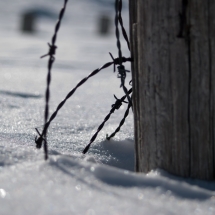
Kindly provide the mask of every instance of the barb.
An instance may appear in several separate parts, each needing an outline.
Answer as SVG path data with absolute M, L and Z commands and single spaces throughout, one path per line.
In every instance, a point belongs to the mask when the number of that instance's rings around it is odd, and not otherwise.
M 119 125 L 113 133 L 109 136 L 107 134 L 106 139 L 109 140 L 117 134 L 115 133 L 118 133 L 123 125 L 125 121 L 125 120 L 127 117 L 129 113 L 129 109 L 131 108 L 131 104 L 129 102 L 126 110 L 124 116 Z
M 47 56 L 54 57 L 57 47 L 58 46 L 56 46 L 52 44 L 52 46 L 49 42 L 48 44 L 49 48 L 49 52 L 46 54 L 40 57 L 41 58 L 43 58 Z
M 114 63 L 114 73 L 116 69 L 116 67 L 115 60 L 112 54 L 109 52 L 110 55 Z
M 48 42 L 49 48 L 49 52 L 41 57 L 42 58 L 48 56 L 49 56 L 48 67 L 47 82 L 47 86 L 45 96 L 45 108 L 44 121 L 44 125 L 46 125 L 48 119 L 49 113 L 49 108 L 50 92 L 51 74 L 51 72 L 52 66 L 55 60 L 55 57 L 54 57 L 57 46 L 55 44 L 57 38 L 57 34 L 59 30 L 61 22 L 62 19 L 65 11 L 68 0 L 64 0 L 64 5 L 60 12 L 58 21 L 57 21 L 54 34 L 52 38 L 52 42 L 50 45 Z M 37 131 L 39 135 L 39 138 L 37 138 L 36 136 L 35 141 L 37 148 L 41 148 L 43 142 L 44 142 L 43 147 L 44 145 L 45 160 L 49 159 L 48 158 L 48 148 L 46 139 L 47 133 L 47 128 L 43 134 L 44 135 L 40 135 L 38 131 L 37 129 Z
M 41 148 L 42 144 L 42 143 L 44 140 L 44 139 L 37 128 L 35 128 L 36 132 L 37 132 L 39 136 L 38 139 L 36 135 L 35 138 L 36 148 L 39 148 L 37 149 Z
M 116 97 L 116 101 L 114 105 L 112 105 L 112 107 L 109 113 L 105 118 L 101 125 L 98 128 L 96 132 L 92 137 L 89 143 L 85 148 L 82 153 L 84 154 L 87 153 L 91 145 L 95 140 L 98 134 L 102 129 L 105 124 L 109 119 L 112 114 L 113 114 L 116 109 L 119 109 L 126 97 L 126 95 L 124 96 L 120 99 L 117 99 Z M 128 92 L 128 94 L 132 93 L 132 87 Z
M 35 128 L 36 132 L 37 132 L 39 136 L 38 139 L 36 135 L 35 139 L 36 145 L 36 148 L 40 149 L 42 145 L 42 142 L 45 141 L 46 143 L 46 139 L 44 139 L 37 128 Z
M 127 45 L 130 52 L 130 45 L 128 37 L 123 24 L 123 21 L 121 13 L 122 9 L 122 0 L 119 0 L 119 15 L 118 13 L 119 22 L 121 26 L 122 33 L 126 42 L 127 42 Z
M 95 70 L 86 77 L 79 82 L 67 95 L 64 100 L 61 101 L 54 112 L 51 116 L 48 122 L 47 121 L 43 129 L 42 133 L 38 139 L 38 143 L 35 141 L 38 146 L 39 146 L 40 141 L 43 140 L 44 136 L 46 133 L 50 124 L 54 119 L 57 115 L 59 111 L 70 97 L 74 94 L 77 89 L 82 85 L 91 77 L 95 75 L 101 71 L 102 70 L 110 66 L 115 63 L 116 64 L 120 63 L 118 58 L 113 61 L 114 62 L 109 62 L 105 64 L 101 67 Z M 131 58 L 128 58 L 122 57 L 122 61 L 124 62 L 131 61 Z
M 125 84 L 126 72 L 131 72 L 129 71 L 124 69 L 126 68 L 122 65 L 121 65 L 117 67 L 118 71 L 118 73 L 117 77 L 121 79 L 121 86 L 119 87 L 121 87 Z

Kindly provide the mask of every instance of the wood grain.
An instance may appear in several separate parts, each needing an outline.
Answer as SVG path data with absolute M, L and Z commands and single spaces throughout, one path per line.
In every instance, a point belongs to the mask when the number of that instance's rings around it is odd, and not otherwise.
M 212 59 L 215 57 L 214 49 L 215 45 L 214 37 L 215 33 L 215 19 L 214 14 L 215 8 L 215 4 L 213 0 L 164 0 L 160 1 L 140 0 L 130 0 L 130 35 L 132 43 L 132 56 L 134 60 L 132 68 L 134 95 L 133 94 L 134 104 L 135 136 L 136 150 L 136 171 L 147 172 L 155 168 L 161 168 L 178 175 L 203 179 L 214 179 L 215 160 L 214 133 L 214 98 L 215 92 L 214 86 L 215 76 L 214 78 L 215 66 Z

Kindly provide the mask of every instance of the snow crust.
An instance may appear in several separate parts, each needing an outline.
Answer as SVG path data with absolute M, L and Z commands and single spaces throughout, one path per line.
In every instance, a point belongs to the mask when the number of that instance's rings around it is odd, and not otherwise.
M 52 123 L 48 133 L 49 153 L 49 160 L 45 163 L 43 151 L 35 148 L 34 138 L 36 134 L 34 128 L 38 127 L 41 132 L 43 123 L 44 97 L 47 69 L 47 59 L 40 60 L 39 57 L 49 51 L 46 43 L 50 41 L 53 33 L 56 20 L 38 16 L 37 23 L 37 32 L 33 35 L 20 32 L 21 14 L 28 9 L 37 8 L 46 8 L 57 15 L 64 2 L 59 0 L 46 1 L 38 0 L 10 0 L 1 2 L 0 11 L 1 20 L 0 25 L 0 104 L 1 108 L 0 115 L 0 215 L 25 215 L 86 214 L 90 215 L 99 214 L 160 214 L 170 215 L 189 214 L 215 215 L 215 183 L 177 177 L 158 169 L 146 174 L 134 173 L 134 154 L 133 117 L 131 113 L 119 133 L 110 142 L 105 139 L 106 135 L 114 131 L 123 116 L 126 106 L 125 104 L 117 111 L 113 115 L 95 141 L 87 155 L 81 153 L 88 142 L 115 102 L 113 94 L 120 98 L 123 94 L 119 80 L 111 67 L 101 72 L 96 76 L 87 81 L 64 106 L 57 117 Z M 97 33 L 98 16 L 105 13 L 114 18 L 114 11 L 111 5 L 112 1 L 107 4 L 103 1 L 89 0 L 70 0 L 57 39 L 57 52 L 52 75 L 51 89 L 50 114 L 54 111 L 58 104 L 75 85 L 79 81 L 95 69 L 110 61 L 109 51 L 117 57 L 116 41 L 114 35 L 114 26 L 112 26 L 110 35 L 103 37 Z M 124 0 L 123 18 L 128 30 L 128 4 Z M 124 56 L 129 57 L 129 53 L 124 42 L 122 47 Z M 130 65 L 126 63 L 126 69 L 130 69 Z M 128 74 L 127 82 L 132 78 Z

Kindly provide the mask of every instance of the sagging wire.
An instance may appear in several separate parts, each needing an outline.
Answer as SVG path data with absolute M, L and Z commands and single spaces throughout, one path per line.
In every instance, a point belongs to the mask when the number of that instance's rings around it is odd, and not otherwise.
M 40 137 L 35 139 L 36 146 L 37 148 L 41 148 L 43 141 L 46 142 L 45 139 L 45 134 L 46 134 L 49 127 L 51 123 L 57 115 L 59 111 L 70 97 L 74 94 L 77 89 L 82 85 L 91 77 L 95 75 L 101 71 L 102 70 L 114 64 L 119 64 L 119 59 L 117 58 L 113 60 L 115 61 L 109 62 L 105 64 L 101 67 L 95 70 L 86 77 L 79 82 L 67 95 L 59 104 L 56 109 L 53 113 L 49 119 L 46 123 L 41 134 L 40 133 L 36 127 L 36 130 Z M 122 57 L 121 59 L 123 63 L 124 62 L 131 61 L 131 58 Z
M 129 113 L 129 109 L 131 108 L 131 103 L 126 102 L 124 103 L 128 103 L 128 105 L 126 111 L 125 111 L 123 119 L 120 121 L 119 125 L 113 133 L 112 133 L 109 137 L 107 133 L 106 138 L 108 140 L 109 140 L 117 134 L 115 133 L 118 133 L 123 125 L 125 121 L 125 120 L 127 117 Z M 130 80 L 129 85 L 132 86 L 132 80 Z M 132 100 L 132 95 L 131 98 Z
M 91 77 L 95 75 L 103 69 L 107 68 L 113 64 L 114 66 L 114 73 L 116 69 L 116 65 L 120 65 L 117 67 L 118 71 L 118 75 L 117 77 L 121 79 L 121 86 L 126 94 L 120 100 L 114 95 L 116 101 L 109 113 L 105 118 L 103 122 L 99 127 L 96 132 L 91 139 L 90 142 L 83 151 L 84 155 L 88 151 L 93 141 L 94 141 L 106 122 L 107 122 L 111 115 L 115 110 L 120 108 L 126 97 L 128 101 L 128 107 L 124 115 L 124 117 L 121 121 L 119 126 L 114 133 L 108 139 L 112 137 L 119 131 L 121 127 L 124 123 L 125 119 L 128 115 L 130 107 L 132 107 L 132 101 L 129 95 L 132 91 L 132 88 L 128 91 L 125 85 L 126 72 L 130 72 L 124 69 L 123 63 L 128 61 L 132 61 L 132 59 L 123 57 L 122 56 L 120 39 L 120 35 L 118 27 L 118 22 L 120 23 L 123 35 L 127 43 L 128 48 L 130 51 L 130 46 L 128 38 L 126 32 L 124 28 L 121 14 L 122 6 L 122 0 L 116 0 L 115 3 L 116 16 L 115 17 L 116 33 L 118 53 L 119 57 L 115 59 L 111 53 L 110 54 L 113 61 L 107 63 L 100 68 L 95 70 L 77 84 L 75 88 L 73 88 L 61 102 L 48 120 L 49 112 L 49 100 L 50 94 L 49 89 L 51 81 L 51 69 L 55 59 L 54 57 L 56 50 L 57 46 L 55 46 L 57 35 L 58 29 L 59 31 L 61 21 L 65 12 L 66 6 L 68 0 L 64 0 L 64 5 L 60 12 L 58 21 L 55 28 L 55 32 L 52 38 L 52 44 L 48 43 L 49 47 L 49 52 L 41 57 L 42 58 L 50 55 L 48 66 L 47 84 L 46 95 L 45 115 L 44 118 L 45 123 L 41 134 L 36 127 L 36 131 L 40 137 L 35 137 L 36 148 L 41 148 L 43 143 L 44 147 L 45 159 L 48 159 L 48 155 L 47 140 L 46 138 L 48 129 L 51 123 L 57 115 L 59 111 L 70 97 L 75 93 L 75 91 Z
M 127 97 L 128 103 L 128 107 L 125 113 L 123 118 L 114 133 L 110 135 L 110 137 L 106 136 L 109 141 L 111 137 L 115 136 L 115 135 L 120 129 L 124 123 L 126 118 L 129 114 L 129 110 L 132 106 L 132 100 L 129 95 L 131 93 L 132 89 L 132 88 L 128 91 L 125 85 L 126 72 L 130 71 L 126 70 L 122 63 L 123 63 L 122 58 L 121 46 L 120 39 L 120 35 L 118 27 L 118 22 L 120 23 L 123 35 L 125 40 L 126 40 L 129 51 L 130 51 L 130 44 L 125 30 L 123 24 L 122 15 L 121 17 L 122 4 L 122 0 L 116 0 L 115 3 L 115 12 L 116 10 L 115 20 L 116 32 L 115 30 L 116 35 L 118 52 L 119 66 L 117 67 L 118 71 L 118 73 L 117 77 L 121 79 L 121 83 L 120 87 L 122 87 L 125 94 L 126 95 L 122 98 L 125 98 Z M 122 103 L 121 99 L 116 99 L 118 98 L 114 95 L 116 102 L 112 107 L 112 108 L 109 113 L 105 118 L 101 125 L 98 128 L 96 132 L 92 137 L 90 141 L 83 151 L 84 155 L 88 151 L 91 145 L 94 141 L 106 122 L 107 122 L 111 115 L 115 110 L 115 109 L 119 109 L 122 104 Z M 115 60 L 112 54 L 110 53 L 109 53 L 113 61 L 114 62 L 115 62 Z M 114 73 L 116 70 L 116 64 L 114 63 Z M 130 80 L 129 85 L 131 82 Z M 124 99 L 123 99 L 123 101 L 124 103 Z
M 125 95 L 120 99 L 119 99 L 116 97 L 115 96 L 116 100 L 115 104 L 113 104 L 111 109 L 109 113 L 104 119 L 103 121 L 98 128 L 96 132 L 92 137 L 90 140 L 90 141 L 86 147 L 84 148 L 83 153 L 83 154 L 87 153 L 91 145 L 95 140 L 98 134 L 102 129 L 105 124 L 109 119 L 112 114 L 113 114 L 116 109 L 119 109 L 126 98 L 126 95 Z M 132 87 L 128 92 L 128 94 L 132 93 Z
M 51 44 L 48 43 L 49 48 L 49 52 L 41 57 L 42 58 L 48 56 L 49 56 L 48 67 L 47 82 L 47 86 L 45 96 L 45 106 L 44 121 L 44 125 L 46 125 L 48 120 L 49 114 L 49 108 L 50 92 L 51 76 L 51 72 L 52 66 L 55 60 L 55 57 L 54 57 L 56 50 L 57 46 L 55 45 L 57 37 L 57 34 L 59 30 L 61 22 L 62 19 L 65 11 L 68 0 L 64 0 L 64 5 L 60 12 L 58 20 L 55 27 L 54 35 L 53 35 Z M 47 129 L 44 129 L 43 135 L 40 135 L 39 131 L 36 129 L 37 132 L 39 136 L 38 139 L 36 135 L 35 139 L 36 147 L 40 149 L 43 143 L 44 148 L 45 160 L 49 159 L 48 158 L 48 154 L 47 135 Z
M 129 113 L 129 109 L 131 108 L 131 104 L 129 103 L 128 103 L 126 111 L 125 111 L 123 119 L 121 120 L 119 125 L 113 133 L 112 133 L 109 137 L 107 133 L 106 139 L 109 140 L 117 134 L 115 133 L 118 133 L 123 125 L 125 121 L 125 120 L 127 117 Z

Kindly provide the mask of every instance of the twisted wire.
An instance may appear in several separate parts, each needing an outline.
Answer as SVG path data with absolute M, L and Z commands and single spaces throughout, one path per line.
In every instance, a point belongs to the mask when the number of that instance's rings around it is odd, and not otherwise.
M 102 70 L 114 64 L 119 64 L 119 59 L 117 58 L 116 60 L 115 58 L 113 62 L 109 62 L 105 64 L 101 67 L 95 70 L 86 77 L 79 82 L 67 95 L 60 103 L 49 119 L 46 123 L 41 134 L 40 133 L 38 140 L 37 138 L 36 144 L 37 148 L 40 148 L 42 144 L 42 142 L 45 136 L 47 130 L 50 125 L 50 124 L 54 119 L 57 115 L 59 111 L 70 97 L 74 94 L 77 89 L 82 85 L 91 77 L 95 75 Z M 128 58 L 122 57 L 122 61 L 124 62 L 131 61 L 131 58 Z
M 120 60 L 119 65 L 122 65 L 122 59 L 121 61 L 122 56 L 121 47 L 120 39 L 120 35 L 118 25 L 119 20 L 118 17 L 119 4 L 118 0 L 115 0 L 115 33 L 117 41 L 116 43 L 117 45 L 118 50 L 119 62 Z
M 113 114 L 116 109 L 120 109 L 119 108 L 124 100 L 125 100 L 126 96 L 125 94 L 121 99 L 117 99 L 115 105 L 112 105 L 112 107 L 109 113 L 105 118 L 101 124 L 99 126 L 96 132 L 92 137 L 90 140 L 90 141 L 86 147 L 84 149 L 82 153 L 84 154 L 87 153 L 91 145 L 95 140 L 98 134 L 102 129 L 105 124 L 109 119 L 112 114 Z M 128 94 L 132 93 L 132 87 L 128 92 Z
M 124 69 L 126 68 L 122 65 L 121 65 L 117 67 L 118 69 L 118 75 L 117 77 L 121 79 L 121 86 L 119 87 L 122 87 L 124 92 L 125 93 L 128 100 L 131 105 L 132 108 L 132 101 L 128 93 L 128 91 L 125 85 L 126 72 L 130 72 L 129 71 Z
M 59 30 L 61 22 L 62 19 L 65 11 L 68 0 L 64 0 L 64 5 L 60 12 L 58 20 L 56 24 L 54 34 L 52 38 L 52 42 L 50 45 L 48 42 L 49 48 L 49 52 L 41 57 L 42 58 L 48 56 L 49 56 L 48 67 L 47 82 L 47 86 L 45 94 L 45 107 L 44 120 L 44 124 L 46 124 L 48 119 L 49 113 L 49 108 L 50 92 L 51 76 L 51 72 L 52 66 L 55 60 L 54 56 L 55 54 L 56 48 L 55 43 L 57 38 L 57 34 Z M 43 147 L 44 145 L 45 160 L 48 159 L 48 149 L 46 137 L 47 135 L 47 128 L 43 134 L 43 138 L 34 139 L 37 144 L 37 148 L 41 147 L 43 142 L 44 142 Z
M 55 32 L 52 38 L 52 44 L 54 45 L 56 41 L 57 37 L 57 34 L 60 27 L 61 21 L 64 15 L 66 8 L 66 7 L 68 0 L 64 0 L 64 5 L 61 10 L 59 16 L 58 22 L 56 24 L 55 28 Z
M 119 59 L 121 59 L 122 54 L 121 47 L 120 39 L 120 35 L 118 27 L 119 18 L 121 15 L 122 5 L 122 1 L 120 0 L 115 0 L 115 25 L 116 31 L 115 29 L 116 35 L 117 44 Z M 124 63 L 120 60 L 120 64 L 118 68 L 119 76 L 121 80 L 121 87 L 122 87 L 124 92 L 126 95 L 128 100 L 132 107 L 132 102 L 130 96 L 129 96 L 127 88 L 125 86 L 124 81 L 125 83 L 126 74 L 123 70 L 126 71 L 124 68 L 125 67 L 121 64 Z M 122 74 L 122 73 L 125 74 L 125 76 L 123 75 Z
M 79 82 L 67 95 L 64 100 L 61 101 L 54 112 L 48 120 L 49 114 L 49 107 L 50 89 L 49 91 L 51 80 L 51 72 L 52 66 L 56 58 L 54 57 L 57 46 L 55 44 L 60 26 L 66 7 L 68 0 L 64 0 L 64 5 L 59 14 L 58 22 L 56 23 L 54 35 L 53 35 L 51 44 L 48 43 L 49 47 L 49 52 L 41 57 L 41 58 L 49 56 L 48 67 L 47 84 L 45 100 L 45 108 L 44 121 L 45 121 L 42 133 L 40 133 L 36 127 L 36 130 L 39 136 L 35 138 L 36 147 L 41 148 L 43 143 L 45 155 L 45 159 L 48 159 L 48 153 L 47 140 L 46 138 L 48 129 L 51 123 L 57 115 L 59 111 L 70 97 L 75 93 L 75 91 L 91 77 L 95 75 L 103 69 L 108 67 L 113 64 L 115 65 L 117 64 L 123 67 L 122 63 L 127 61 L 131 61 L 131 58 L 122 57 L 119 28 L 118 27 L 118 22 L 120 23 L 123 35 L 127 43 L 129 49 L 130 51 L 130 46 L 128 38 L 126 32 L 124 28 L 121 14 L 122 6 L 122 0 L 116 0 L 115 3 L 116 16 L 115 17 L 116 33 L 118 53 L 119 58 L 113 59 L 113 62 L 109 62 L 104 65 L 100 68 L 95 70 L 86 77 Z M 105 118 L 103 122 L 99 127 L 96 133 L 94 134 L 89 143 L 84 150 L 83 153 L 86 153 L 89 149 L 92 143 L 96 138 L 98 134 L 110 117 L 113 112 L 120 107 L 126 96 L 129 102 L 129 106 L 132 107 L 131 99 L 129 95 L 132 91 L 132 88 L 128 91 L 124 84 L 126 76 L 121 78 L 122 85 L 123 91 L 124 89 L 125 94 L 122 98 L 116 101 L 115 105 L 113 105 L 111 110 L 109 114 Z
M 115 133 L 118 133 L 123 125 L 125 121 L 125 120 L 127 117 L 129 113 L 129 109 L 131 108 L 131 103 L 128 103 L 128 105 L 126 111 L 125 111 L 123 119 L 121 120 L 119 125 L 113 133 L 109 136 L 107 135 L 106 139 L 109 140 L 117 134 Z
M 119 22 L 121 26 L 122 33 L 127 44 L 129 50 L 130 52 L 130 45 L 128 37 L 123 24 L 123 21 L 121 13 L 122 9 L 122 0 L 119 0 L 119 15 L 118 13 Z

